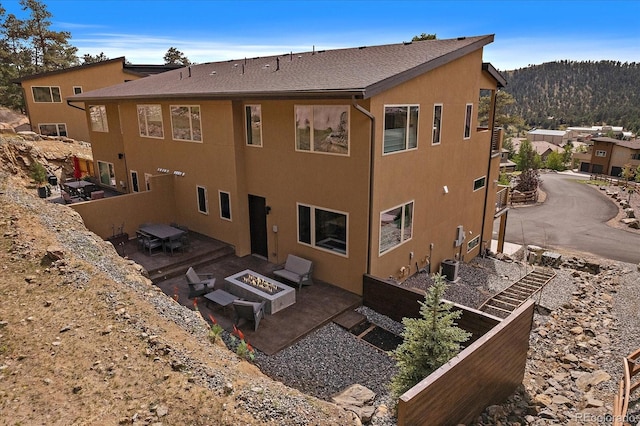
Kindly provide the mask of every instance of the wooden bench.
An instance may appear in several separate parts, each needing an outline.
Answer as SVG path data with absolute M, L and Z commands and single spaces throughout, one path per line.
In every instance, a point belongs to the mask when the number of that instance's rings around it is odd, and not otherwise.
M 311 273 L 312 274 L 313 265 L 312 261 L 290 254 L 289 253 L 284 268 L 273 271 L 275 275 L 281 277 L 298 285 L 298 288 L 301 289 L 302 285 L 312 285 Z

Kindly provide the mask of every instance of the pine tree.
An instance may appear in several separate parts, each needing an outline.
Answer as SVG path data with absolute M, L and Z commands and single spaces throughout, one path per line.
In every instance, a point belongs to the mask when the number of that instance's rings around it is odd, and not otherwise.
M 424 302 L 420 302 L 420 312 L 421 318 L 403 318 L 405 328 L 402 334 L 404 341 L 392 352 L 399 370 L 392 380 L 391 389 L 395 396 L 399 397 L 405 392 L 455 356 L 461 349 L 461 344 L 467 341 L 471 334 L 458 327 L 455 321 L 461 317 L 461 311 L 452 311 L 453 304 L 441 301 L 446 289 L 444 277 L 439 273 L 432 276 L 433 284 L 426 292 Z

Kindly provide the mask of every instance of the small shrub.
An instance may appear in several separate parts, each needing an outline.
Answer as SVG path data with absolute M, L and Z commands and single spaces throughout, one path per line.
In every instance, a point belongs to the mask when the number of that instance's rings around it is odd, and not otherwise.
M 47 180 L 47 173 L 45 168 L 41 164 L 37 162 L 33 162 L 30 167 L 30 177 L 39 185 L 37 186 L 42 186 Z
M 396 361 L 398 372 L 393 378 L 391 384 L 391 391 L 397 398 L 452 358 L 461 350 L 461 344 L 468 340 L 471 334 L 458 327 L 455 322 L 461 315 L 461 311 L 451 311 L 453 305 L 441 301 L 446 289 L 446 284 L 443 276 L 439 273 L 432 276 L 433 284 L 426 292 L 424 302 L 420 302 L 420 312 L 421 318 L 403 318 L 405 328 L 402 334 L 404 341 L 392 353 Z

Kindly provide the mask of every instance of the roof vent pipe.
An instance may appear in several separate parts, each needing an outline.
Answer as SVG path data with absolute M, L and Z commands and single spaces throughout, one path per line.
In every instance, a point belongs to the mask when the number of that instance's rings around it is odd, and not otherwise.
M 190 79 L 191 75 L 191 68 L 189 65 L 188 70 L 188 76 Z
M 180 71 L 180 80 L 182 80 L 183 76 L 182 75 L 182 71 Z
M 280 68 L 280 63 L 279 58 L 276 58 L 276 70 L 277 72 Z
M 315 45 L 313 45 L 312 50 L 312 55 L 315 55 Z
M 244 75 L 245 71 L 245 66 L 243 63 L 242 68 L 242 75 Z

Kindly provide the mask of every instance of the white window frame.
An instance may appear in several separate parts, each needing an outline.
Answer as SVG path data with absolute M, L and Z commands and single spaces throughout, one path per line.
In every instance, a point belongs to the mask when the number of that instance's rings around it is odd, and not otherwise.
M 157 139 L 164 139 L 164 127 L 162 111 L 162 104 L 138 104 L 137 107 L 138 124 L 139 134 L 142 137 Z M 160 125 L 161 135 L 157 136 L 149 135 L 149 127 L 148 123 L 149 119 L 148 116 L 149 108 L 148 107 L 160 107 Z M 144 123 L 140 122 L 141 116 L 141 111 L 144 111 Z M 142 132 L 142 124 L 144 124 L 144 129 L 146 134 Z
M 33 99 L 34 103 L 62 103 L 62 98 L 61 91 L 59 86 L 32 86 L 31 89 Z M 48 89 L 50 98 L 52 100 L 48 101 L 40 101 L 36 100 L 35 91 L 33 90 L 37 88 L 44 88 Z M 55 100 L 54 97 L 54 90 L 52 89 L 57 89 L 57 95 L 59 99 L 60 100 Z
M 465 107 L 465 119 L 463 137 L 464 140 L 467 140 L 471 138 L 473 114 L 473 103 L 467 103 Z
M 414 221 L 415 213 L 415 199 L 393 207 L 380 212 L 379 221 L 379 248 L 378 255 L 379 257 L 396 249 L 412 239 L 415 220 Z M 382 243 L 382 231 L 383 215 L 398 208 L 401 208 L 401 213 L 400 242 L 394 245 L 388 247 L 383 250 Z M 410 205 L 412 206 L 411 215 L 411 232 L 409 236 L 405 238 L 405 222 L 406 214 L 405 209 Z
M 383 106 L 383 132 L 382 151 L 382 155 L 389 155 L 404 152 L 418 150 L 419 132 L 420 104 L 387 104 Z M 404 143 L 404 147 L 401 149 L 385 152 L 386 112 L 387 108 L 400 108 L 405 106 L 407 109 L 407 114 Z M 411 120 L 411 111 L 413 107 L 417 108 L 417 117 L 415 125 L 416 127 L 416 143 L 415 147 L 409 147 Z
M 349 249 L 348 238 L 349 240 L 349 214 L 343 211 L 321 207 L 304 203 L 296 203 L 296 216 L 297 220 L 296 225 L 297 242 L 302 245 L 306 246 L 343 257 L 348 257 Z M 323 211 L 343 215 L 345 218 L 345 252 L 330 249 L 317 245 L 316 236 L 315 210 Z M 301 241 L 300 230 L 300 205 L 310 209 L 310 236 L 311 242 L 309 243 Z
M 95 132 L 101 132 L 105 133 L 109 132 L 108 122 L 107 118 L 106 105 L 90 105 L 89 108 L 90 121 L 91 125 L 91 130 Z
M 479 234 L 475 236 L 475 237 L 468 241 L 467 246 L 467 253 L 471 252 L 474 249 L 478 246 L 479 246 L 480 240 L 480 236 Z
M 351 109 L 349 105 L 337 104 L 296 104 L 294 107 L 295 145 L 295 151 L 299 152 L 321 154 L 325 155 L 348 156 L 350 155 L 350 139 Z M 347 113 L 347 146 L 346 153 L 333 152 L 329 152 L 315 149 L 314 131 L 313 124 L 313 117 L 315 113 L 314 108 L 336 108 L 338 107 L 345 108 Z M 311 126 L 310 131 L 309 149 L 303 149 L 299 147 L 298 134 L 298 125 L 297 121 L 298 113 L 298 108 L 311 108 L 312 112 Z
M 113 163 L 106 161 L 101 160 L 97 160 L 98 168 L 98 179 L 101 184 L 115 188 L 117 181 L 115 173 L 115 168 Z M 100 164 L 105 164 L 109 171 L 109 183 L 103 182 L 102 177 Z
M 443 104 L 441 103 L 434 104 L 433 113 L 432 139 L 432 145 L 440 145 L 442 141 L 442 133 L 443 111 Z M 440 107 L 440 115 L 438 124 L 436 121 L 436 110 Z M 437 134 L 437 139 L 436 137 Z
M 169 106 L 172 132 L 172 139 L 176 141 L 184 141 L 198 143 L 203 143 L 202 115 L 202 109 L 200 105 L 192 104 L 194 105 L 180 104 L 179 104 Z M 174 119 L 173 108 L 189 108 L 189 117 L 190 139 L 184 139 L 176 138 L 175 134 Z M 200 125 L 200 139 L 194 139 L 194 134 L 193 121 L 191 117 L 193 113 L 191 108 L 198 108 L 198 113 Z
M 263 145 L 262 123 L 261 104 L 245 104 L 245 140 L 247 146 L 256 147 L 262 147 Z M 251 119 L 253 119 L 252 108 L 257 108 L 257 114 L 259 117 L 259 143 L 255 143 L 253 140 L 252 123 Z
M 67 123 L 40 123 L 39 122 L 38 127 L 39 134 L 44 135 L 41 126 L 55 126 L 56 128 L 56 135 L 50 135 L 48 136 L 68 137 L 68 130 L 66 124 Z M 63 126 L 64 128 L 65 135 L 61 135 L 60 132 L 60 126 Z
M 197 208 L 198 212 L 205 215 L 209 215 L 209 210 L 208 195 L 207 188 L 204 186 L 200 185 L 196 185 L 196 198 Z M 202 189 L 203 193 L 205 209 L 204 211 L 200 209 L 200 189 Z
M 596 150 L 595 152 L 595 156 L 598 157 L 606 157 L 606 150 Z
M 83 89 L 82 86 L 73 86 L 72 90 L 73 90 L 74 95 L 82 94 L 83 93 Z
M 486 176 L 482 176 L 474 180 L 473 185 L 473 192 L 479 191 L 479 190 L 483 189 L 486 185 Z M 482 181 L 482 185 L 476 188 L 476 183 L 480 181 Z
M 232 216 L 231 201 L 230 192 L 226 191 L 218 190 L 219 200 L 219 210 L 220 218 L 231 222 L 232 220 Z M 228 198 L 228 207 L 229 217 L 225 217 L 223 214 L 223 205 L 222 194 L 226 194 Z

